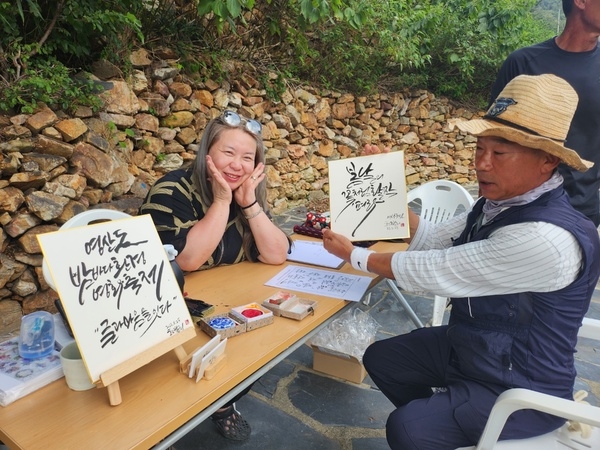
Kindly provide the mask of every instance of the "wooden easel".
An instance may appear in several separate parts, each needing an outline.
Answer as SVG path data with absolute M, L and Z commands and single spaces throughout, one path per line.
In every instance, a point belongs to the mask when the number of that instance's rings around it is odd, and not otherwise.
M 108 391 L 109 401 L 111 406 L 115 406 L 120 404 L 122 399 L 118 380 L 157 358 L 169 351 L 174 350 L 177 356 L 180 361 L 184 360 L 187 356 L 182 344 L 196 336 L 196 331 L 194 327 L 190 327 L 185 329 L 181 332 L 142 352 L 115 367 L 100 375 L 100 379 L 98 387 L 106 387 Z

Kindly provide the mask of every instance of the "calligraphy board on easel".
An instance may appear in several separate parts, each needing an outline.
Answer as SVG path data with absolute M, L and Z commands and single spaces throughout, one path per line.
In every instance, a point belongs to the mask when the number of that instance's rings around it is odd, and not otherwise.
M 404 164 L 404 151 L 393 152 L 329 161 L 330 215 L 331 229 L 353 241 L 362 241 L 395 239 L 409 237 L 408 208 Z
M 194 326 L 166 253 L 150 216 L 143 215 L 57 231 L 38 235 L 38 239 L 86 367 L 93 382 L 97 382 L 102 374 L 155 347 L 181 333 L 190 334 L 189 328 Z

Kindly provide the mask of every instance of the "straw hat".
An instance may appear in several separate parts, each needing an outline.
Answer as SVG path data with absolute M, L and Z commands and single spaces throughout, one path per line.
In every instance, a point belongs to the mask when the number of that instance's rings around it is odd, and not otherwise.
M 581 159 L 575 151 L 564 146 L 567 134 L 578 103 L 577 93 L 566 81 L 554 75 L 546 74 L 537 76 L 521 75 L 516 77 L 508 83 L 482 119 L 455 123 L 457 127 L 476 136 L 496 136 L 527 147 L 542 150 L 559 158 L 569 166 L 580 171 L 584 171 L 593 166 L 592 162 Z

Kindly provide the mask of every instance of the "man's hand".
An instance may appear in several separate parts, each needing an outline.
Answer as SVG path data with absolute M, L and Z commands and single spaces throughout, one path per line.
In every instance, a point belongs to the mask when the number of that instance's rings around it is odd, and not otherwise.
M 350 256 L 354 247 L 354 246 L 350 240 L 343 236 L 334 232 L 327 228 L 323 229 L 323 241 L 324 247 L 327 251 L 340 258 L 341 258 L 347 262 L 350 262 Z
M 377 145 L 371 144 L 365 144 L 363 151 L 361 155 L 362 156 L 377 154 L 382 153 L 388 153 L 392 150 L 391 149 L 390 147 L 384 147 L 382 151 Z

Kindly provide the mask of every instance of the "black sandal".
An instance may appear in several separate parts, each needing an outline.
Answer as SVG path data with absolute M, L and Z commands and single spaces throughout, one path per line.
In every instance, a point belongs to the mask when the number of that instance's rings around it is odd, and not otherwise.
M 224 411 L 215 413 L 210 417 L 219 431 L 225 438 L 238 441 L 247 440 L 251 433 L 251 429 L 248 423 L 235 408 L 235 404 L 233 404 Z

